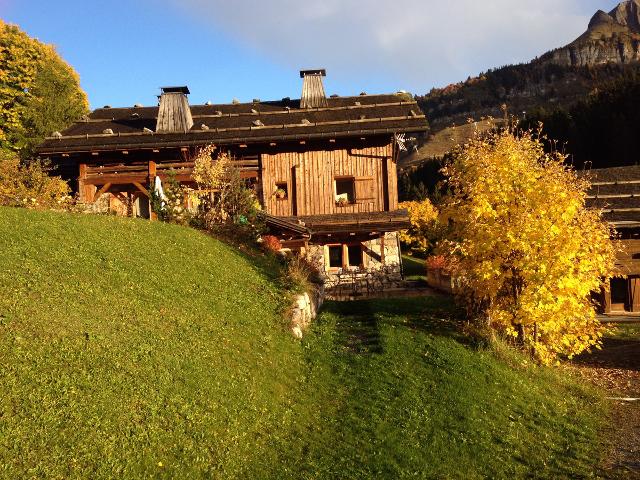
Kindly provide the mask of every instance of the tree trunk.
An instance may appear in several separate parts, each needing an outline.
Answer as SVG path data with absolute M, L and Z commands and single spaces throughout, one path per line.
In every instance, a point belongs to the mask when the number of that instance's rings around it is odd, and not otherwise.
M 517 332 L 518 336 L 517 339 L 518 343 L 522 348 L 525 344 L 525 328 L 523 324 L 518 324 L 517 327 Z

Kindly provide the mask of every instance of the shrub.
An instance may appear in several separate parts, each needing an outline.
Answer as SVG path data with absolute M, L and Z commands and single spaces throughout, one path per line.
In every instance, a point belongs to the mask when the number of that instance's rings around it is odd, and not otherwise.
M 151 198 L 151 208 L 157 214 L 159 219 L 166 222 L 184 225 L 190 224 L 191 214 L 185 207 L 185 199 L 188 193 L 187 189 L 180 184 L 177 180 L 175 171 L 170 171 L 167 179 L 163 185 L 163 195 L 158 192 L 153 184 L 149 186 Z
M 401 231 L 399 235 L 401 241 L 410 248 L 415 253 L 424 255 L 431 250 L 439 234 L 439 226 L 437 221 L 438 211 L 433 205 L 430 200 L 426 199 L 419 201 L 409 201 L 400 203 L 399 208 L 408 209 L 411 225 L 409 229 Z
M 298 254 L 294 254 L 289 256 L 285 257 L 284 264 L 281 275 L 281 279 L 280 283 L 288 290 L 295 292 L 302 292 L 309 291 L 313 285 L 321 282 L 319 268 L 305 257 Z
M 65 209 L 72 203 L 68 184 L 59 177 L 49 175 L 52 169 L 49 163 L 40 161 L 32 161 L 25 165 L 16 158 L 3 153 L 0 157 L 0 205 L 5 206 L 23 207 L 35 209 Z
M 446 258 L 442 255 L 432 255 L 425 260 L 425 264 L 427 271 L 432 270 L 442 270 L 446 268 Z
M 230 230 L 240 232 L 244 234 L 256 234 L 259 230 L 257 215 L 260 208 L 258 201 L 252 189 L 248 188 L 238 168 L 227 153 L 220 152 L 214 161 L 212 157 L 216 147 L 208 146 L 200 150 L 194 161 L 193 176 L 198 188 L 192 194 L 196 200 L 198 215 L 205 228 L 209 230 Z
M 282 248 L 282 244 L 279 239 L 275 236 L 271 235 L 263 235 L 262 238 L 262 245 L 264 249 L 268 252 L 275 253 L 279 252 Z

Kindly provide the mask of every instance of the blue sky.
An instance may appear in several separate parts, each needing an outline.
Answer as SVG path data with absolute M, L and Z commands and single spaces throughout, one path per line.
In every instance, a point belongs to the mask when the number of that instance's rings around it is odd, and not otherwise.
M 585 30 L 589 19 L 597 9 L 610 10 L 618 2 L 587 0 L 455 0 L 329 0 L 310 2 L 298 0 L 56 0 L 0 0 L 0 18 L 18 25 L 31 35 L 56 46 L 59 52 L 78 72 L 93 108 L 105 105 L 126 106 L 138 103 L 154 105 L 161 85 L 189 85 L 192 103 L 243 101 L 259 98 L 264 100 L 300 96 L 301 82 L 297 71 L 303 68 L 327 67 L 326 88 L 329 94 L 353 95 L 365 91 L 371 93 L 391 92 L 403 89 L 419 94 L 428 92 L 431 88 L 462 80 L 489 68 L 525 61 L 571 41 Z

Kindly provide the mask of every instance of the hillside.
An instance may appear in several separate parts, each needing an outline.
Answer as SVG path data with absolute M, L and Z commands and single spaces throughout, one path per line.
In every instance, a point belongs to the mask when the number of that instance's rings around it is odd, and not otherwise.
M 3 261 L 0 270 L 0 408 L 0 478 L 62 478 L 130 478 L 155 477 L 165 471 L 167 476 L 188 478 L 214 474 L 228 478 L 247 475 L 268 445 L 266 432 L 289 425 L 287 413 L 301 362 L 300 350 L 282 326 L 280 293 L 262 267 L 224 244 L 193 230 L 160 223 L 119 218 L 46 213 L 0 208 L 0 249 Z
M 210 237 L 190 229 L 153 222 L 104 216 L 85 216 L 0 208 L 0 384 L 0 478 L 488 478 L 515 478 L 534 471 L 538 478 L 590 477 L 603 454 L 598 434 L 605 418 L 599 395 L 573 380 L 566 372 L 523 366 L 521 357 L 474 345 L 460 333 L 460 319 L 447 298 L 431 297 L 338 304 L 329 303 L 301 344 L 289 335 L 280 314 L 284 293 L 274 284 L 275 265 L 261 257 L 246 256 Z
M 598 11 L 591 20 L 584 34 L 566 46 L 546 53 L 530 62 L 492 69 L 459 83 L 432 89 L 428 94 L 416 97 L 420 106 L 425 113 L 432 129 L 431 136 L 423 140 L 417 152 L 412 152 L 401 161 L 401 167 L 417 165 L 426 159 L 439 156 L 441 151 L 453 147 L 454 142 L 443 142 L 438 139 L 458 137 L 450 128 L 464 126 L 470 118 L 477 120 L 486 117 L 503 118 L 503 105 L 509 114 L 519 119 L 527 119 L 531 111 L 538 110 L 569 109 L 586 98 L 618 81 L 636 77 L 640 71 L 640 0 L 623 1 L 609 13 Z M 428 144 L 434 141 L 439 144 L 436 149 Z

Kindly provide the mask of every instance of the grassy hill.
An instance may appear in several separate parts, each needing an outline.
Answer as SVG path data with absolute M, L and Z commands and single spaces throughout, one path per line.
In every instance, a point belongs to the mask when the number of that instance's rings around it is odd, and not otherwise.
M 500 360 L 491 350 L 472 345 L 459 332 L 456 312 L 445 297 L 328 304 L 303 342 L 292 339 L 280 315 L 285 295 L 274 283 L 275 266 L 264 259 L 246 256 L 212 238 L 186 228 L 131 219 L 35 212 L 4 208 L 0 210 L 0 386 L 0 478 L 512 478 L 517 477 L 570 478 L 591 476 L 601 456 L 598 434 L 604 421 L 599 396 L 560 372 L 521 366 L 521 359 Z
M 222 243 L 193 230 L 159 223 L 118 218 L 29 212 L 17 209 L 0 209 L 0 249 L 3 261 L 0 273 L 0 378 L 3 391 L 0 401 L 0 476 L 7 478 L 30 476 L 37 478 L 114 478 L 155 476 L 167 469 L 167 474 L 241 476 L 250 472 L 268 442 L 267 432 L 288 425 L 287 411 L 300 362 L 299 347 L 284 330 L 279 312 L 282 295 L 262 268 Z

